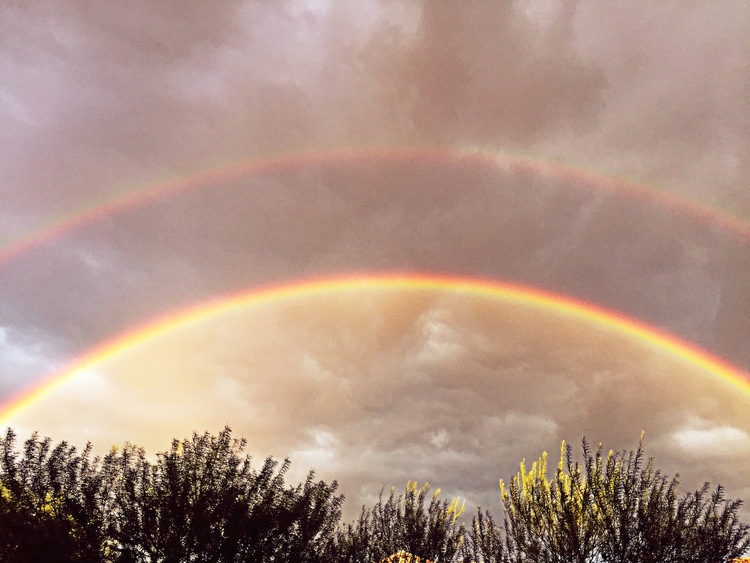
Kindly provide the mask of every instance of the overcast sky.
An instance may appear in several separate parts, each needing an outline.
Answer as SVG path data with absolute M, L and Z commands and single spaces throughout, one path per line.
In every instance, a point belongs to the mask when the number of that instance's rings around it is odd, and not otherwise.
M 82 355 L 125 332 L 198 303 L 258 288 L 346 274 L 416 272 L 497 280 L 549 290 L 639 320 L 750 372 L 750 6 L 741 2 L 420 2 L 310 0 L 269 2 L 5 3 L 0 10 L 0 382 L 0 400 L 10 401 Z M 642 429 L 657 464 L 681 473 L 691 487 L 708 480 L 727 484 L 732 495 L 750 498 L 750 398 L 696 368 L 624 335 L 602 334 L 601 327 L 491 299 L 448 293 L 362 289 L 358 296 L 333 294 L 254 307 L 183 327 L 85 372 L 11 422 L 23 428 L 101 446 L 128 439 L 155 451 L 195 429 L 216 432 L 226 423 L 249 438 L 253 457 L 293 455 L 293 464 L 341 480 L 351 514 L 382 487 L 403 486 L 407 479 L 427 480 L 498 512 L 497 479 L 509 479 L 522 458 L 534 459 L 545 449 L 555 458 L 562 438 L 576 444 L 584 434 L 613 448 L 634 447 Z M 53 237 L 42 234 L 57 222 L 124 195 L 209 170 L 284 156 L 282 163 L 194 182 L 186 189 L 96 217 Z M 647 198 L 617 187 L 617 178 L 659 189 Z M 659 193 L 705 207 L 703 215 L 690 215 Z M 497 154 L 531 157 L 525 166 L 492 161 Z M 45 243 L 23 247 L 34 235 Z

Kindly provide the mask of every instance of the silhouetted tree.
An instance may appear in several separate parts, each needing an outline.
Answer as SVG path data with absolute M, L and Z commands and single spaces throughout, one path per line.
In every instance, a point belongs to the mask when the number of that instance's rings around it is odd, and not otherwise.
M 396 497 L 392 488 L 387 501 L 383 502 L 382 491 L 378 503 L 369 510 L 364 507 L 357 522 L 340 530 L 336 538 L 333 559 L 342 563 L 377 562 L 399 551 L 404 551 L 419 557 L 435 561 L 451 561 L 458 556 L 462 544 L 463 530 L 457 523 L 457 519 L 463 512 L 463 506 L 459 507 L 457 498 L 451 503 L 439 500 L 440 489 L 433 494 L 429 506 L 424 506 L 430 486 L 426 484 L 418 489 L 416 482 L 409 482 L 403 494 Z
M 458 502 L 439 501 L 439 488 L 427 505 L 429 486 L 409 482 L 401 495 L 382 496 L 372 508 L 363 507 L 356 522 L 340 526 L 342 496 L 336 494 L 338 484 L 315 481 L 312 471 L 298 486 L 284 485 L 290 462 L 267 458 L 259 469 L 253 468 L 243 440 L 234 440 L 228 427 L 216 436 L 206 433 L 173 443 L 151 462 L 142 448 L 128 444 L 93 460 L 89 444 L 80 453 L 64 441 L 54 446 L 34 433 L 17 452 L 14 432 L 10 428 L 0 440 L 0 562 L 88 562 L 129 563 L 226 562 L 375 563 L 401 552 L 434 562 L 519 563 L 724 563 L 745 553 L 750 546 L 750 529 L 738 520 L 739 500 L 727 500 L 720 485 L 712 493 L 708 486 L 679 497 L 677 477 L 669 479 L 644 460 L 642 440 L 636 451 L 603 454 L 601 444 L 593 454 L 584 439 L 582 463 L 574 461 L 571 448 L 562 443 L 560 460 L 552 480 L 547 479 L 547 457 L 544 453 L 528 471 L 523 463 L 507 487 L 500 481 L 505 520 L 500 526 L 489 512 L 479 509 L 468 527 L 457 522 L 463 511 Z
M 635 452 L 616 454 L 610 451 L 605 462 L 601 446 L 593 456 L 584 438 L 583 444 L 584 460 L 583 465 L 573 461 L 570 447 L 562 445 L 560 462 L 552 482 L 546 479 L 546 453 L 526 472 L 524 465 L 506 488 L 501 480 L 501 493 L 506 515 L 505 528 L 506 548 L 510 562 L 647 563 L 723 563 L 746 552 L 750 544 L 748 526 L 739 522 L 737 515 L 741 501 L 726 501 L 720 485 L 710 496 L 708 483 L 699 490 L 677 499 L 678 478 L 669 479 L 654 469 L 652 458 L 643 466 L 642 440 Z
M 477 513 L 473 518 L 471 525 L 465 533 L 461 553 L 462 561 L 471 562 L 494 563 L 509 563 L 510 559 L 506 547 L 506 543 L 501 529 L 496 523 L 492 515 L 487 511 L 482 512 L 482 508 L 478 506 Z
M 104 555 L 103 515 L 100 496 L 101 490 L 96 461 L 91 461 L 89 444 L 80 455 L 75 448 L 63 441 L 52 448 L 50 438 L 40 439 L 36 433 L 26 440 L 21 456 L 15 449 L 15 433 L 10 428 L 0 440 L 0 561 L 34 562 L 101 561 Z
M 290 464 L 287 459 L 277 471 L 278 463 L 270 458 L 266 459 L 260 471 L 253 470 L 249 456 L 241 456 L 246 442 L 231 439 L 231 429 L 225 428 L 218 436 L 194 434 L 191 440 L 173 441 L 170 451 L 159 454 L 155 464 L 149 463 L 142 449 L 128 445 L 120 451 L 114 450 L 104 458 L 104 472 L 111 477 L 115 501 L 108 523 L 107 535 L 113 540 L 112 551 L 118 553 L 121 561 L 180 562 L 288 561 L 313 562 L 319 559 L 339 521 L 342 497 L 334 495 L 338 485 L 313 481 L 313 473 L 309 474 L 304 484 L 294 487 L 284 487 L 284 476 Z

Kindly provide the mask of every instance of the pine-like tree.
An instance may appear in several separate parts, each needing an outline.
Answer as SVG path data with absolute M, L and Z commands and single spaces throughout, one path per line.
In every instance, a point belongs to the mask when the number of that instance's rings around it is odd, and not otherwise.
M 387 500 L 383 500 L 382 490 L 378 503 L 370 509 L 363 508 L 358 521 L 341 529 L 337 535 L 332 552 L 333 560 L 343 563 L 365 563 L 378 562 L 398 552 L 404 552 L 433 561 L 451 561 L 459 555 L 463 539 L 463 528 L 456 523 L 464 509 L 456 498 L 451 502 L 439 500 L 440 490 L 435 490 L 428 507 L 424 507 L 430 486 L 426 483 L 418 489 L 416 482 L 409 482 L 401 495 L 396 496 L 393 487 Z
M 678 498 L 678 478 L 670 479 L 654 469 L 652 458 L 644 464 L 642 437 L 638 450 L 617 454 L 610 451 L 605 459 L 600 445 L 593 456 L 584 438 L 583 443 L 584 460 L 582 464 L 573 461 L 571 448 L 562 445 L 560 462 L 552 482 L 546 479 L 546 452 L 527 472 L 523 464 L 507 488 L 501 483 L 501 493 L 506 515 L 505 528 L 506 551 L 510 562 L 641 563 L 723 563 L 746 552 L 750 544 L 749 527 L 738 520 L 739 500 L 727 501 L 720 485 L 709 496 L 709 485 Z

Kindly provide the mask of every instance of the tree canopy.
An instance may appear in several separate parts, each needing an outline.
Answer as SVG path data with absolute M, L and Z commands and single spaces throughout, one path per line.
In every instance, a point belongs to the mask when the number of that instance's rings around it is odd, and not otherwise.
M 583 441 L 584 462 L 574 462 L 571 448 L 562 443 L 560 460 L 552 480 L 547 480 L 547 457 L 544 453 L 527 473 L 523 463 L 507 487 L 501 480 L 501 494 L 506 516 L 504 540 L 496 539 L 496 545 L 504 544 L 504 551 L 498 548 L 486 561 L 544 561 L 554 563 L 673 563 L 725 562 L 746 552 L 750 544 L 748 526 L 738 521 L 739 500 L 728 501 L 720 484 L 710 493 L 708 482 L 700 489 L 682 496 L 677 495 L 678 477 L 669 478 L 654 468 L 653 459 L 644 460 L 642 437 L 637 450 L 618 454 L 611 451 L 604 457 L 601 444 L 593 455 L 587 442 Z
M 600 445 L 593 453 L 584 439 L 582 461 L 575 461 L 570 447 L 562 444 L 560 461 L 552 478 L 548 480 L 546 452 L 527 470 L 523 463 L 507 485 L 500 481 L 504 518 L 501 524 L 480 507 L 470 522 L 458 521 L 465 514 L 459 499 L 440 501 L 440 489 L 429 495 L 430 486 L 410 482 L 400 495 L 393 488 L 372 507 L 363 507 L 356 522 L 341 524 L 342 495 L 337 494 L 337 482 L 316 481 L 311 470 L 302 484 L 285 484 L 289 460 L 280 463 L 269 457 L 256 470 L 245 452 L 246 441 L 234 439 L 228 427 L 217 435 L 195 433 L 190 439 L 173 440 L 170 449 L 149 460 L 142 448 L 127 444 L 98 459 L 88 444 L 81 452 L 64 441 L 55 445 L 34 433 L 18 450 L 15 434 L 10 428 L 0 440 L 0 561 L 101 562 L 342 562 L 419 561 L 496 563 L 547 562 L 595 563 L 726 562 L 747 552 L 750 545 L 749 527 L 738 520 L 739 500 L 726 500 L 722 486 L 678 494 L 678 479 L 665 477 L 644 454 L 641 442 L 635 451 L 605 454 Z

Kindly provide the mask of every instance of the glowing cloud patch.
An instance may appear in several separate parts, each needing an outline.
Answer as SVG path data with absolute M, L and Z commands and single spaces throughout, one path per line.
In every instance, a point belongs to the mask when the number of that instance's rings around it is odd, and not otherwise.
M 698 427 L 690 426 L 674 433 L 673 438 L 677 446 L 693 455 L 703 457 L 746 457 L 750 451 L 750 435 L 742 429 L 729 426 L 709 426 L 703 424 Z

